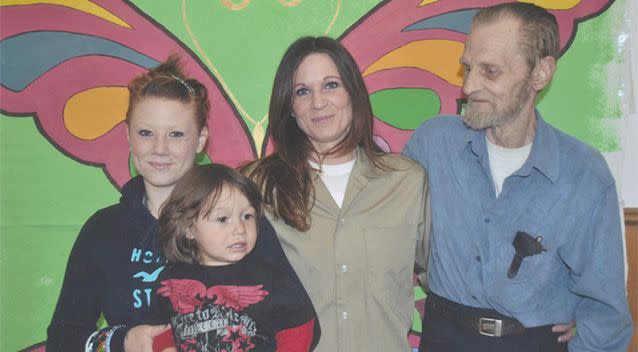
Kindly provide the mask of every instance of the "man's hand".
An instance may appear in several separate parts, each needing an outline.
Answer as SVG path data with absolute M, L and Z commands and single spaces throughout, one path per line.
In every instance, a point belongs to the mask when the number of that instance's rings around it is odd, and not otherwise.
M 566 324 L 557 324 L 552 327 L 552 332 L 558 333 L 562 333 L 563 334 L 558 337 L 558 342 L 565 343 L 569 342 L 572 338 L 576 336 L 576 334 L 575 321 L 572 321 Z
M 124 341 L 124 352 L 153 352 L 153 338 L 163 332 L 171 326 L 167 324 L 168 325 L 138 325 L 129 330 Z

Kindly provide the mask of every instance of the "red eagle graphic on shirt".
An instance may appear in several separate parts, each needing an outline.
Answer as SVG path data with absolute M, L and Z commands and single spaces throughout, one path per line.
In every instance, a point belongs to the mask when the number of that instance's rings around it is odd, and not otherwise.
M 237 311 L 241 310 L 251 305 L 262 301 L 269 292 L 262 289 L 263 285 L 245 286 L 218 285 L 208 288 L 202 283 L 196 280 L 186 279 L 170 279 L 161 282 L 162 286 L 157 292 L 161 295 L 170 299 L 173 308 L 177 313 L 184 314 L 193 312 L 196 308 L 201 307 L 206 300 L 213 300 L 212 303 L 230 308 Z

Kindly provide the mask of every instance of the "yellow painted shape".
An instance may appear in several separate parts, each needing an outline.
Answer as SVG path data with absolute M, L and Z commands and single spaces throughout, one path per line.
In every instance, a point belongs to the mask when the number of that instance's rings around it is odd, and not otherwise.
M 254 127 L 251 134 L 253 139 L 254 144 L 259 148 L 261 147 L 265 137 L 266 137 L 264 128 L 263 127 L 263 120 L 264 122 L 263 118 L 262 121 L 256 125 Z M 260 156 L 263 150 L 259 150 L 258 152 Z
M 418 6 L 418 7 L 422 7 L 438 1 L 439 0 L 422 0 L 422 1 Z
M 244 9 L 245 7 L 249 5 L 251 0 L 244 0 L 240 2 L 242 3 L 237 4 L 235 3 L 231 0 L 221 0 L 222 5 L 230 9 L 230 10 L 237 11 Z
M 463 43 L 445 40 L 422 40 L 412 42 L 386 54 L 367 68 L 363 74 L 365 76 L 381 70 L 403 67 L 412 67 L 431 72 L 452 84 L 460 87 L 462 84 L 461 68 L 459 62 L 463 49 Z
M 64 124 L 69 132 L 80 139 L 89 140 L 97 139 L 105 134 L 125 119 L 128 103 L 129 94 L 127 88 L 121 87 L 100 87 L 83 91 L 71 97 L 67 102 L 64 109 Z
M 72 8 L 76 10 L 88 13 L 120 26 L 131 29 L 132 27 L 126 22 L 109 11 L 87 0 L 12 0 L 1 0 L 0 6 L 30 5 L 41 4 L 45 4 L 62 6 Z
M 583 0 L 521 0 L 518 2 L 531 3 L 549 10 L 567 10 L 572 8 L 579 4 Z

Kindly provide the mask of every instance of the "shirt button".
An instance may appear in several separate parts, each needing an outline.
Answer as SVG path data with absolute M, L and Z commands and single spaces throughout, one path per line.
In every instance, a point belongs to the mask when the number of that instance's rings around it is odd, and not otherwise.
M 489 217 L 487 218 L 485 218 L 484 221 L 486 223 L 490 223 L 490 221 L 491 221 Z
M 345 218 L 343 218 L 339 221 L 341 221 L 341 224 L 345 224 L 346 221 Z
M 475 258 L 477 262 L 480 262 L 481 261 L 481 257 L 480 256 L 476 256 Z
M 341 317 L 344 321 L 345 320 L 348 318 L 348 313 L 344 311 L 344 312 L 341 313 Z
M 344 273 L 348 271 L 348 266 L 344 264 L 345 265 L 341 265 L 340 269 L 342 273 Z

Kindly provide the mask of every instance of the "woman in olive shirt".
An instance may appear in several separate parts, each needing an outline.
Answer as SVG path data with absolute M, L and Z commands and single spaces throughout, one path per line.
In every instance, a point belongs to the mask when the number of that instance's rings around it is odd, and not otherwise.
M 411 324 L 413 308 L 413 275 L 415 266 L 420 278 L 425 278 L 430 222 L 426 172 L 417 164 L 400 156 L 385 154 L 373 141 L 373 118 L 370 103 L 363 79 L 353 58 L 336 40 L 323 37 L 305 37 L 294 42 L 285 53 L 276 74 L 269 108 L 270 130 L 275 149 L 273 154 L 249 166 L 246 171 L 262 189 L 269 217 L 293 266 L 309 294 L 318 313 L 323 335 L 316 351 L 410 351 L 407 336 Z

